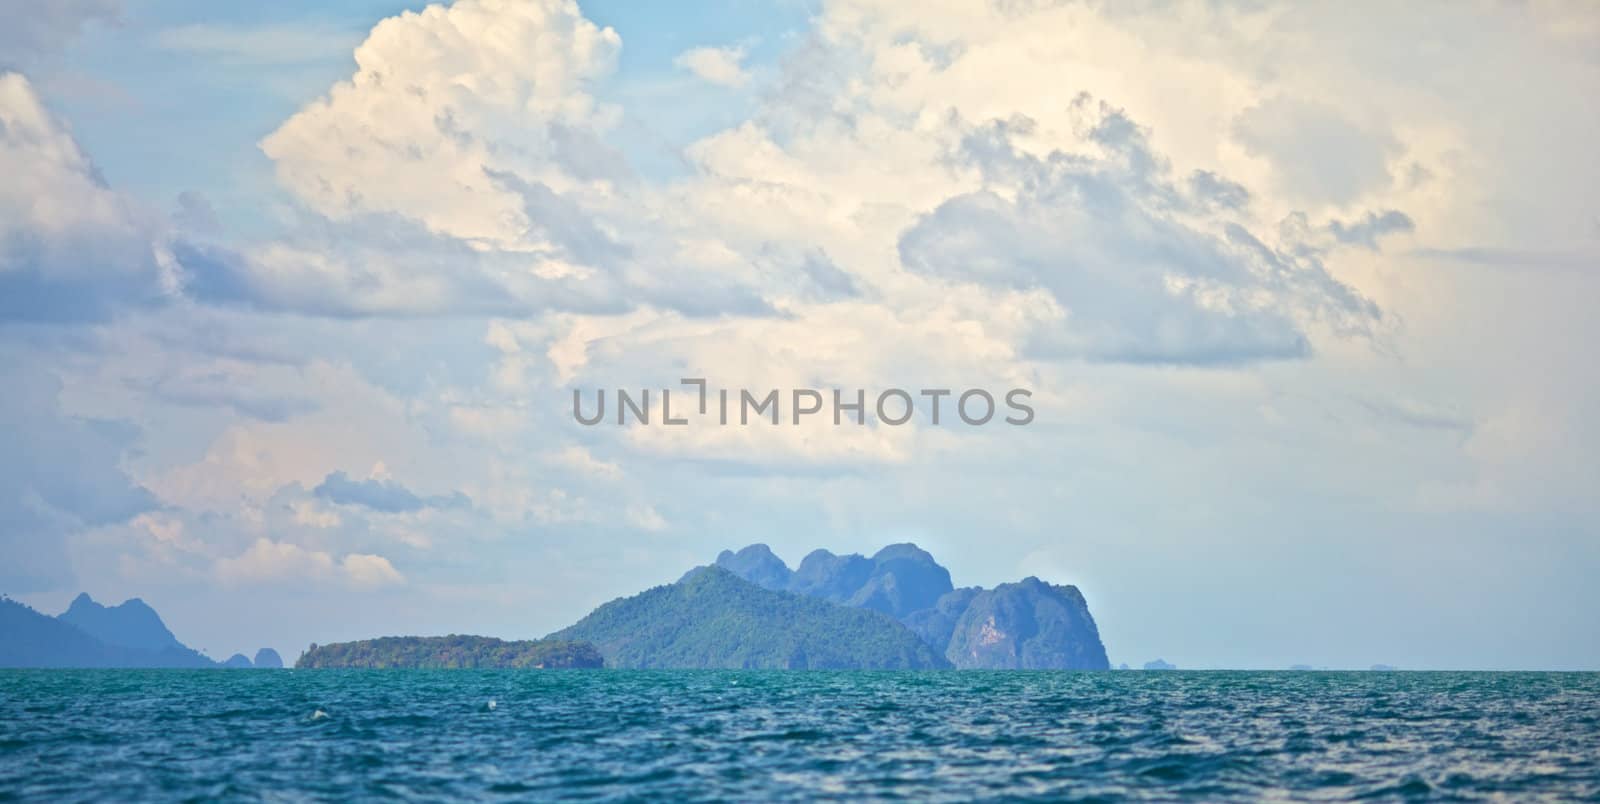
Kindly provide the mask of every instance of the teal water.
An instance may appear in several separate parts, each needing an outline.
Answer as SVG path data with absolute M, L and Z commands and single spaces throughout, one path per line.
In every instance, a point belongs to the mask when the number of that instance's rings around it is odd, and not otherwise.
M 1276 798 L 1600 798 L 1600 674 L 1137 672 L 1089 673 L 1012 672 L 428 671 L 0 671 L 0 800 L 256 799 L 297 800 L 500 798 L 812 799 L 817 797 L 934 799 L 1025 798 L 1052 800 L 1193 796 L 1206 800 Z

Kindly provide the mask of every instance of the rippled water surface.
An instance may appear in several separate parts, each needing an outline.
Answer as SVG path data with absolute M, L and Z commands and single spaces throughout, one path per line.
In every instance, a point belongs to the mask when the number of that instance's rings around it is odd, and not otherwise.
M 1594 798 L 1600 795 L 1600 674 L 1127 672 L 1099 673 L 992 672 L 264 671 L 0 671 L 0 800 L 199 798 L 347 799 L 352 797 L 545 799 L 554 797 L 967 799 L 990 797 L 1050 799 L 1195 796 L 1201 798 Z

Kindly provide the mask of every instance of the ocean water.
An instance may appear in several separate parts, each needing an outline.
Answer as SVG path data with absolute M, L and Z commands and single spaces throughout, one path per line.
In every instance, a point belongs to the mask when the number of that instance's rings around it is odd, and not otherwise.
M 680 799 L 1092 799 L 1197 797 L 1204 800 L 1398 798 L 1594 799 L 1600 796 L 1600 674 L 1480 673 L 1122 672 L 314 671 L 0 671 L 0 800 L 268 799 L 272 800 L 641 798 Z

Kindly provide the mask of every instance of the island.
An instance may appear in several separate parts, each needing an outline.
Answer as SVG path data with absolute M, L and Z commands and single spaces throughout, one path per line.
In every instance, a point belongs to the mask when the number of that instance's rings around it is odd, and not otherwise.
M 295 669 L 330 668 L 396 669 L 550 669 L 599 668 L 605 666 L 601 654 L 592 644 L 582 641 L 549 639 L 508 641 L 482 636 L 450 635 L 439 637 L 389 637 L 323 645 L 312 644 L 296 661 Z

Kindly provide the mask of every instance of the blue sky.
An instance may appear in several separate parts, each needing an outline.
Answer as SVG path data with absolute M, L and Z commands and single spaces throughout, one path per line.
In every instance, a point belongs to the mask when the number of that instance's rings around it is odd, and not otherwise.
M 1184 666 L 1600 667 L 1592 577 L 1600 567 L 1594 315 L 1600 235 L 1599 15 L 1583 4 L 1363 8 L 1337 4 L 911 4 L 882 0 L 653 4 L 543 0 L 238 4 L 78 0 L 52 5 L 0 1 L 13 25 L 0 42 L 0 366 L 11 380 L 0 417 L 21 447 L 0 458 L 0 590 L 52 612 L 79 593 L 151 601 L 181 636 L 214 655 L 406 632 L 539 636 L 732 547 L 763 540 L 793 564 L 813 547 L 865 552 L 908 539 L 932 550 L 962 586 L 1038 577 L 1083 588 L 1115 663 L 1164 658 Z M 942 426 L 583 428 L 570 418 L 571 389 L 670 387 L 686 375 L 726 388 L 1032 388 L 1039 417 L 1028 428 Z

